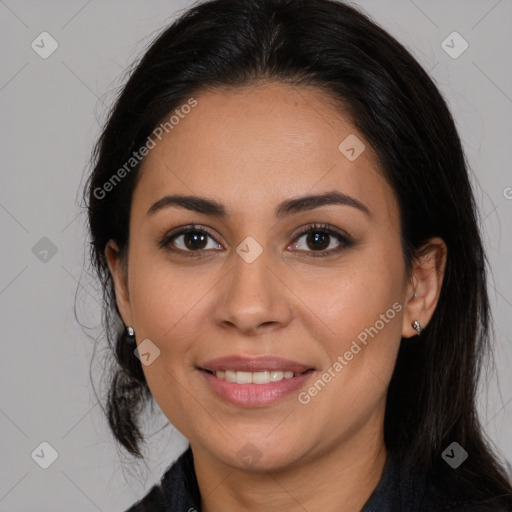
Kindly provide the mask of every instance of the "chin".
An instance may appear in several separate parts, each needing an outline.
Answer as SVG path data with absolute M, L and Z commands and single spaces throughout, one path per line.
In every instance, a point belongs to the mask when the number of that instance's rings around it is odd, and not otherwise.
M 238 469 L 259 472 L 270 471 L 274 472 L 288 469 L 297 463 L 303 457 L 304 443 L 298 443 L 296 447 L 287 437 L 287 442 L 275 438 L 271 441 L 266 434 L 260 438 L 256 436 L 251 440 L 243 439 L 236 442 L 232 441 L 231 446 L 235 449 L 228 452 L 216 450 L 212 450 L 213 453 L 217 453 L 217 457 L 225 463 Z M 301 450 L 297 449 L 300 445 Z

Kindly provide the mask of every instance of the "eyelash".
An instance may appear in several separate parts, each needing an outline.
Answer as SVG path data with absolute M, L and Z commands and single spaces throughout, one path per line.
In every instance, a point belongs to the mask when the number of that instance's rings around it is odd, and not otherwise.
M 329 224 L 321 224 L 315 223 L 305 227 L 294 239 L 294 243 L 306 234 L 320 232 L 335 237 L 341 244 L 338 248 L 327 251 L 298 251 L 303 252 L 310 253 L 312 257 L 325 257 L 330 256 L 339 252 L 345 248 L 348 248 L 354 245 L 353 240 Z M 208 257 L 197 255 L 205 249 L 195 251 L 178 249 L 170 245 L 173 239 L 185 234 L 192 233 L 202 233 L 207 235 L 216 241 L 212 234 L 207 230 L 196 225 L 192 224 L 184 227 L 177 232 L 165 235 L 158 244 L 160 248 L 173 252 L 185 257 Z

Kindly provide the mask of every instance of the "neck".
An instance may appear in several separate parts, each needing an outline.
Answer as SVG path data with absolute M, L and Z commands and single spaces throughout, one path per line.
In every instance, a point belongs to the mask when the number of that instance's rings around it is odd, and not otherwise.
M 201 509 L 205 512 L 226 512 L 242 510 L 249 512 L 276 510 L 287 512 L 302 510 L 322 510 L 322 512 L 360 512 L 380 480 L 387 458 L 387 454 L 383 439 L 382 423 L 376 428 L 375 423 L 370 422 L 349 439 L 328 447 L 320 453 L 316 453 L 283 469 L 252 472 L 227 465 L 198 447 L 192 446 L 196 475 L 201 495 Z

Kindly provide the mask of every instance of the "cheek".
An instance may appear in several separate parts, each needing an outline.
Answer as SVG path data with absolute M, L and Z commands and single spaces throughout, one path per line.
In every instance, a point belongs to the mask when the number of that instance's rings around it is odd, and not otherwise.
M 159 339 L 172 328 L 175 323 L 186 314 L 188 301 L 194 295 L 200 282 L 187 283 L 182 272 L 174 268 L 157 254 L 150 254 L 143 250 L 130 254 L 130 261 L 129 284 L 134 321 L 137 325 L 139 330 L 150 328 L 151 334 Z
M 190 399 L 190 393 L 194 393 L 186 373 L 193 370 L 187 362 L 192 361 L 192 351 L 196 343 L 199 331 L 198 327 L 201 310 L 201 300 L 207 293 L 210 287 L 205 279 L 193 276 L 193 272 L 184 272 L 173 268 L 168 264 L 159 262 L 154 258 L 144 258 L 140 255 L 135 255 L 131 260 L 133 271 L 130 277 L 131 304 L 138 345 L 148 338 L 159 349 L 158 355 L 150 364 L 142 366 L 148 385 L 155 400 L 175 427 L 182 432 L 188 432 L 190 418 L 194 418 L 194 408 L 199 407 L 195 412 L 200 418 L 201 410 L 196 401 Z
M 192 364 L 192 351 L 200 340 L 202 327 L 205 323 L 205 309 L 209 295 L 218 278 L 212 279 L 211 273 L 198 267 L 185 269 L 162 260 L 162 258 L 148 257 L 142 253 L 132 258 L 133 270 L 130 285 L 132 312 L 138 340 L 149 339 L 157 346 L 167 369 L 181 373 Z M 158 372 L 157 365 L 144 368 L 150 373 Z
M 322 339 L 322 344 L 331 361 L 336 361 L 339 355 L 350 361 L 347 366 L 358 368 L 364 365 L 374 366 L 377 372 L 380 367 L 385 375 L 391 374 L 402 331 L 402 301 L 404 283 L 400 255 L 375 249 L 362 251 L 360 255 L 351 259 L 350 263 L 329 275 L 329 279 L 321 280 L 322 286 L 310 284 L 301 288 L 313 302 L 315 311 L 319 312 L 311 332 L 313 338 L 315 329 L 327 334 Z
M 307 403 L 320 430 L 324 421 L 333 432 L 346 432 L 359 429 L 378 408 L 384 398 L 392 375 L 401 338 L 402 312 L 402 269 L 397 261 L 379 251 L 367 257 L 354 258 L 346 268 L 331 274 L 330 279 L 320 280 L 321 286 L 310 283 L 300 289 L 315 303 L 314 310 L 317 316 L 309 314 L 308 321 L 304 321 L 310 336 L 324 352 L 324 363 L 318 377 L 325 385 L 316 381 L 304 391 L 300 398 L 302 405 Z

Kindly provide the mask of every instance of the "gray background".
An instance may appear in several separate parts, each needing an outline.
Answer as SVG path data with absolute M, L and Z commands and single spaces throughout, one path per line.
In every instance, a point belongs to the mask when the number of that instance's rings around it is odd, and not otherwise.
M 84 220 L 76 199 L 92 147 L 128 66 L 167 23 L 192 2 L 159 0 L 103 2 L 96 0 L 40 1 L 0 0 L 0 99 L 2 118 L 0 129 L 1 152 L 0 221 L 2 240 L 0 275 L 0 308 L 2 337 L 0 423 L 0 512 L 124 510 L 143 495 L 185 447 L 187 441 L 171 427 L 163 428 L 168 421 L 159 410 L 145 430 L 148 434 L 147 465 L 136 463 L 117 450 L 90 384 L 89 365 L 94 344 L 75 321 L 73 310 L 76 287 L 80 287 L 79 317 L 90 336 L 98 335 L 100 318 L 98 285 L 82 268 L 86 257 Z M 509 329 L 512 312 L 512 233 L 510 219 L 512 212 L 511 138 L 512 90 L 510 61 L 512 0 L 414 0 L 366 0 L 358 2 L 373 18 L 408 47 L 436 81 L 448 101 L 458 126 L 472 172 L 492 274 L 489 286 L 496 325 L 496 373 L 483 380 L 479 404 L 483 425 L 504 456 L 512 462 L 512 336 Z M 59 43 L 56 52 L 43 60 L 30 45 L 45 30 Z M 467 50 L 455 60 L 440 45 L 455 30 L 470 44 Z M 42 469 L 30 455 L 46 440 L 59 454 L 49 469 Z M 461 49 L 460 41 L 448 41 L 454 51 Z M 92 366 L 96 383 L 101 365 Z M 55 252 L 44 253 L 53 243 Z

